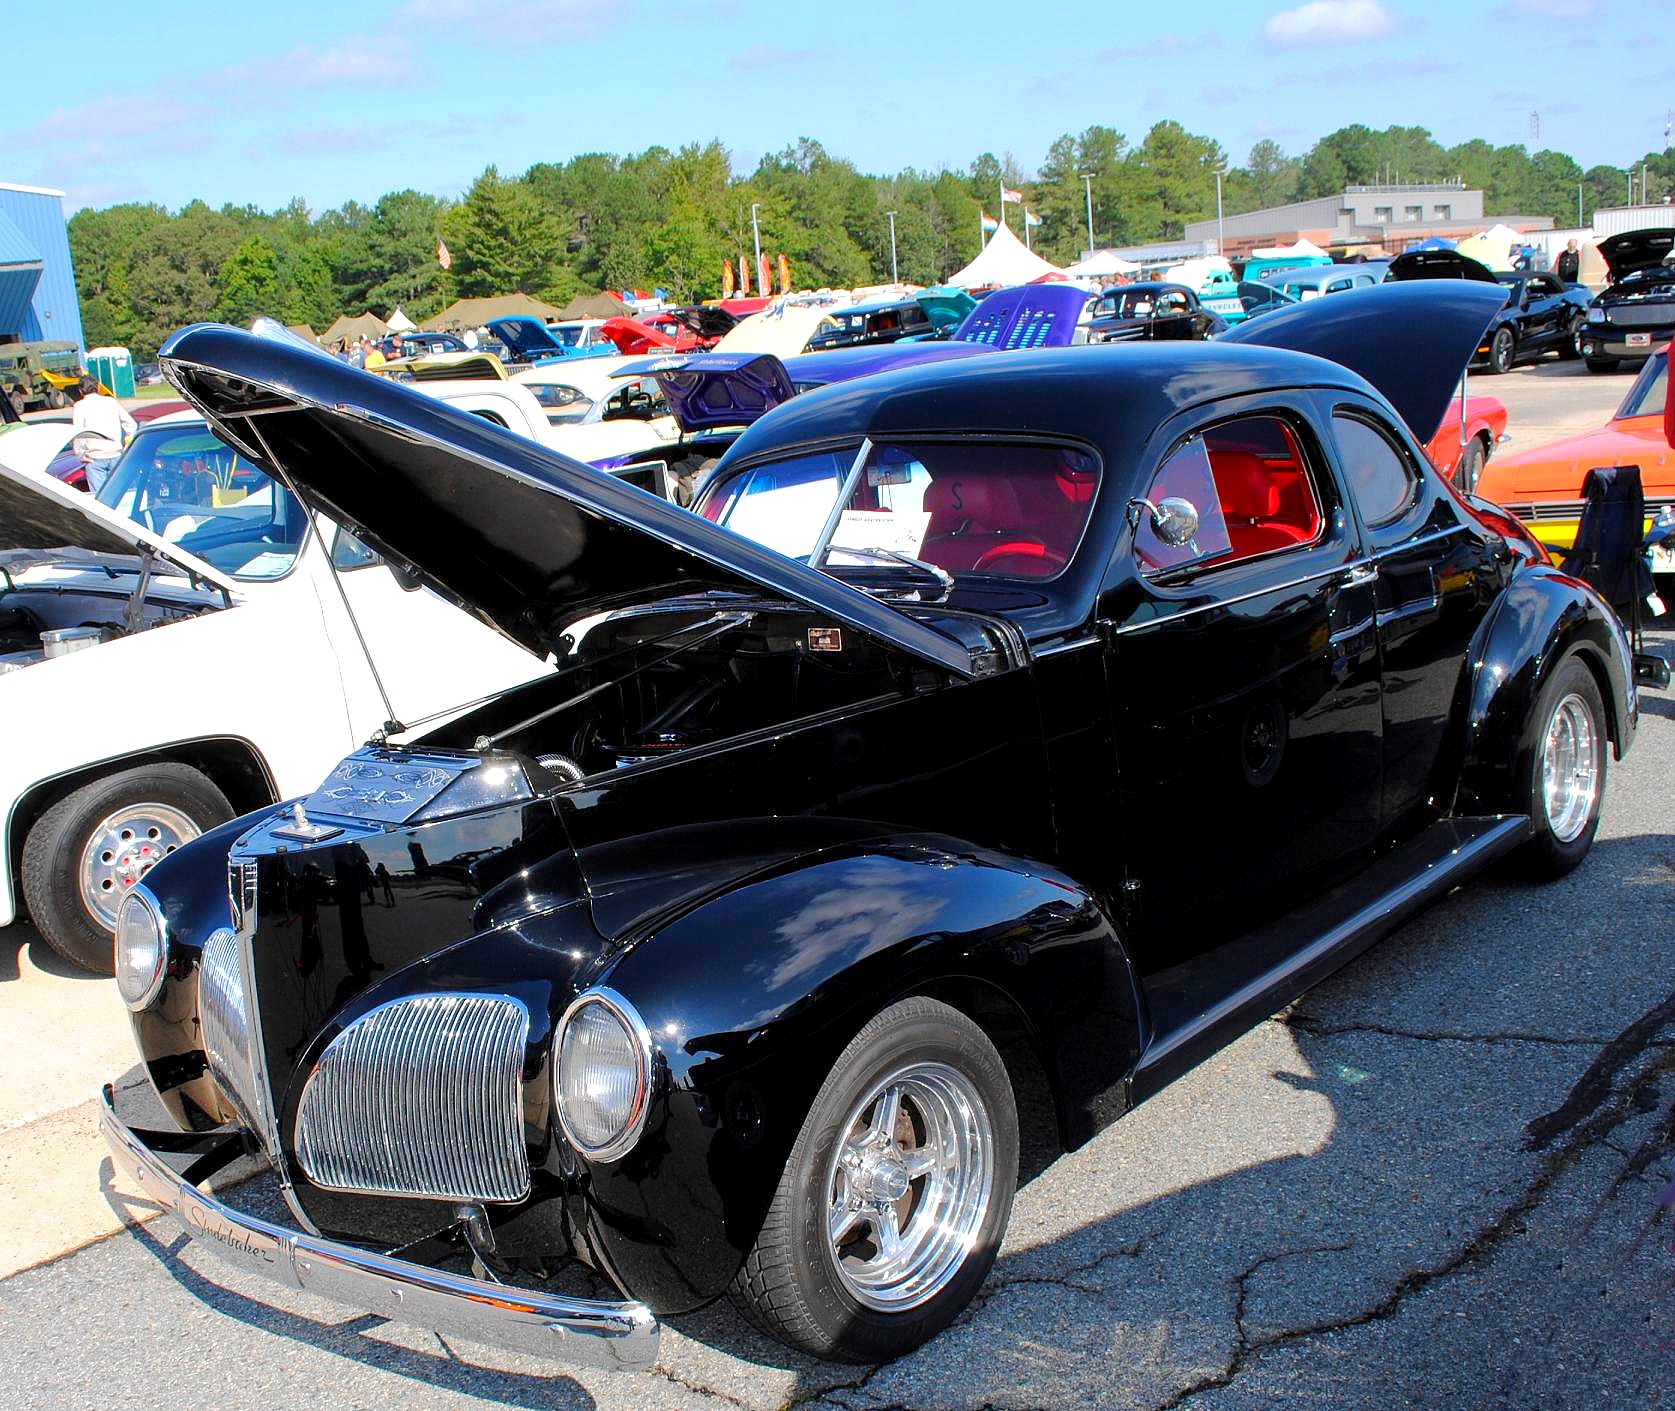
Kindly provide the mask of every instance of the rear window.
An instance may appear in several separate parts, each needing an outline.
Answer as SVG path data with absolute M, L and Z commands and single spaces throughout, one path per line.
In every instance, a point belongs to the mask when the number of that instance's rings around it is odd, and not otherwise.
M 847 561 L 869 562 L 881 555 L 906 555 L 959 577 L 977 575 L 1032 579 L 1053 578 L 1067 566 L 1085 529 L 1099 481 L 1099 463 L 1089 452 L 1067 447 L 1017 443 L 924 442 L 902 441 L 869 446 L 860 477 L 834 525 L 830 523 L 835 500 L 854 469 L 859 447 L 813 452 L 748 468 L 715 483 L 697 509 L 707 518 L 789 556 L 809 560 L 830 526 L 829 551 L 823 566 L 840 574 Z

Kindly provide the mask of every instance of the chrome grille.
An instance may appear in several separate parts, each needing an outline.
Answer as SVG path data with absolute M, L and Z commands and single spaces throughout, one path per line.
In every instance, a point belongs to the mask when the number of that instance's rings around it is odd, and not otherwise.
M 302 1167 L 314 1184 L 333 1190 L 463 1200 L 516 1201 L 528 1193 L 530 1181 L 522 1118 L 522 1068 L 530 1018 L 522 1005 L 509 997 L 475 994 L 436 994 L 396 1000 L 379 1006 L 351 1024 L 329 1044 L 303 1089 L 297 1120 L 296 1148 Z
M 252 1131 L 261 1132 L 258 1088 L 251 1063 L 249 1029 L 238 940 L 231 929 L 221 928 L 210 934 L 201 953 L 198 976 L 198 1008 L 201 1038 L 211 1075 L 225 1097 Z
M 1618 303 L 1605 306 L 1607 323 L 1618 326 L 1654 326 L 1675 323 L 1675 299 L 1665 299 L 1659 301 L 1642 304 Z
M 241 935 L 254 928 L 256 918 L 258 866 L 254 859 L 228 858 L 228 892 L 232 925 L 235 932 Z

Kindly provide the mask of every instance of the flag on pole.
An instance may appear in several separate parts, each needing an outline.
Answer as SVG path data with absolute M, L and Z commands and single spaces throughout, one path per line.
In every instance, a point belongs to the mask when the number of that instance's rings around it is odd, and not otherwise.
M 1020 204 L 1024 201 L 1023 192 L 1001 186 L 1001 194 L 1003 204 L 1007 202 Z
M 981 229 L 984 234 L 991 234 L 997 231 L 1000 223 L 997 219 L 990 217 L 984 212 L 980 212 Z
M 738 294 L 740 298 L 750 296 L 749 257 L 741 253 L 739 257 L 739 279 Z
M 451 268 L 452 256 L 444 241 L 439 239 L 436 248 L 436 256 L 440 267 L 445 271 Z
M 721 292 L 721 297 L 725 299 L 733 297 L 735 289 L 735 277 L 731 261 L 724 256 Z
M 777 260 L 778 268 L 779 290 L 780 294 L 787 294 L 791 292 L 791 280 L 789 263 L 785 254 L 781 253 Z
M 1043 223 L 1042 218 L 1026 209 L 1025 212 L 1025 219 L 1026 227 L 1034 227 L 1039 226 Z

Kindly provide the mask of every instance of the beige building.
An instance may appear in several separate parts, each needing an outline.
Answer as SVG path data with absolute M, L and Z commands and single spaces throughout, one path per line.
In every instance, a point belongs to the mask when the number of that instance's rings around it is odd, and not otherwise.
M 1295 243 L 1300 237 L 1335 253 L 1394 254 L 1434 235 L 1456 240 L 1476 233 L 1495 221 L 1524 232 L 1552 229 L 1551 217 L 1516 215 L 1485 216 L 1482 192 L 1454 182 L 1348 186 L 1343 193 L 1225 217 L 1218 223 L 1225 254 L 1233 258 L 1248 256 L 1253 249 Z M 1184 236 L 1189 240 L 1217 241 L 1218 221 L 1213 219 L 1187 224 Z

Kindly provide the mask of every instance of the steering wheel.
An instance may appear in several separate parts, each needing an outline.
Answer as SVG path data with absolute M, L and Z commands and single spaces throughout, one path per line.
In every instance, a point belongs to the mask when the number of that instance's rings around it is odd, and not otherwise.
M 1002 559 L 1012 556 L 1026 557 L 1043 561 L 1054 571 L 1061 569 L 1069 562 L 1066 554 L 1033 540 L 1008 541 L 997 545 L 983 552 L 973 564 L 972 572 L 982 571 Z

